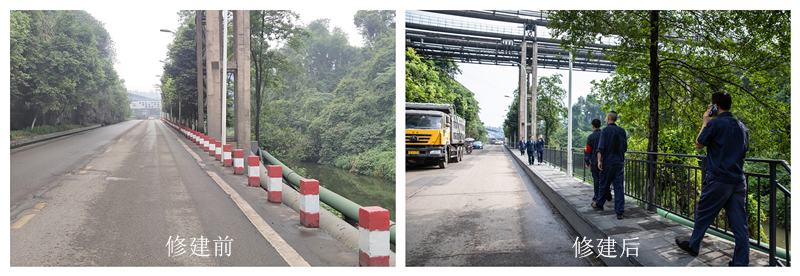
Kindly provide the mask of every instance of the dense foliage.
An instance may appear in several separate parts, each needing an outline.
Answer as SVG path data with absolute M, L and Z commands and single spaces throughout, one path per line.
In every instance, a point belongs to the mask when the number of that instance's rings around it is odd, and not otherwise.
M 113 41 L 101 23 L 85 11 L 10 11 L 10 72 L 11 130 L 31 128 L 38 124 L 56 126 L 93 124 L 97 123 L 110 124 L 125 120 L 130 114 L 130 104 L 124 84 L 119 78 L 113 67 L 115 53 Z
M 407 48 L 406 53 L 406 71 L 405 75 L 406 101 L 411 102 L 436 103 L 445 103 L 453 105 L 457 115 L 466 120 L 466 136 L 485 142 L 488 132 L 480 120 L 478 102 L 474 99 L 474 94 L 454 79 L 454 75 L 460 73 L 456 64 L 451 60 L 445 61 L 428 59 L 417 54 L 412 48 Z
M 694 141 L 702 124 L 702 113 L 707 110 L 711 94 L 716 91 L 728 91 L 733 97 L 732 114 L 749 128 L 750 146 L 746 158 L 783 159 L 790 163 L 790 72 L 791 48 L 790 11 L 555 11 L 550 13 L 552 36 L 563 38 L 565 48 L 572 49 L 604 39 L 611 40 L 617 45 L 604 51 L 610 59 L 617 63 L 616 70 L 609 78 L 594 84 L 592 97 L 601 103 L 605 111 L 616 110 L 620 115 L 619 124 L 629 132 L 629 150 L 669 153 L 705 155 L 706 149 L 696 150 Z M 759 189 L 757 181 L 750 181 L 748 205 L 755 206 L 755 201 L 760 199 L 764 209 L 766 190 L 764 186 Z M 769 173 L 765 163 L 746 162 L 745 171 L 752 173 Z M 689 158 L 664 158 L 658 162 L 698 165 L 696 160 Z M 790 189 L 789 173 L 778 167 L 778 182 Z M 656 183 L 647 183 L 648 193 L 656 193 Z M 779 192 L 778 205 L 789 203 Z M 783 225 L 781 208 L 779 208 L 779 225 Z M 759 233 L 751 233 L 751 237 L 758 237 Z
M 617 65 L 617 71 L 609 78 L 595 84 L 594 90 L 607 111 L 614 109 L 620 113 L 621 123 L 628 127 L 630 149 L 642 151 L 648 150 L 672 153 L 703 154 L 694 148 L 694 140 L 702 123 L 701 114 L 707 110 L 711 94 L 716 91 L 728 91 L 733 97 L 732 114 L 749 127 L 752 146 L 747 157 L 790 159 L 790 11 L 556 11 L 551 14 L 553 36 L 563 36 L 567 49 L 594 42 L 600 37 L 614 38 L 620 45 L 605 51 Z
M 273 70 L 274 76 L 264 82 L 264 105 L 258 114 L 260 129 L 253 131 L 259 133 L 259 145 L 280 159 L 313 161 L 324 164 L 329 164 L 355 172 L 395 180 L 395 34 L 394 11 L 359 11 L 354 18 L 354 22 L 365 40 L 365 47 L 354 47 L 349 44 L 346 34 L 338 27 L 331 28 L 327 19 L 313 21 L 301 30 L 285 27 L 294 30 L 293 38 L 284 38 L 285 44 L 270 54 L 280 58 L 258 70 Z M 265 40 L 273 39 L 265 36 Z

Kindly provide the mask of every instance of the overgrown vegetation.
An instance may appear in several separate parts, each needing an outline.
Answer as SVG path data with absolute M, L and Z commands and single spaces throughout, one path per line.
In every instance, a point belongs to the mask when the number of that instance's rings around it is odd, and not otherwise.
M 395 112 L 395 34 L 394 11 L 359 11 L 354 17 L 354 23 L 360 31 L 365 43 L 363 47 L 350 46 L 346 34 L 339 27 L 331 27 L 327 19 L 316 20 L 303 27 L 297 23 L 301 16 L 291 11 L 270 10 L 266 11 L 250 11 L 251 73 L 251 98 L 253 102 L 251 112 L 252 139 L 278 159 L 291 163 L 302 161 L 332 165 L 362 174 L 395 180 Z M 162 98 L 164 110 L 177 109 L 179 99 L 184 116 L 191 120 L 197 116 L 195 30 L 195 14 L 189 10 L 180 13 L 182 22 L 174 42 L 170 45 L 169 58 L 162 81 Z M 228 40 L 232 39 L 233 32 L 229 31 Z M 233 119 L 230 111 L 228 121 Z
M 619 111 L 619 125 L 627 130 L 629 151 L 706 155 L 706 149 L 696 150 L 694 142 L 702 123 L 702 113 L 708 109 L 711 94 L 716 91 L 728 91 L 733 97 L 732 115 L 748 126 L 751 144 L 746 158 L 783 159 L 790 163 L 790 11 L 554 11 L 550 13 L 552 36 L 562 38 L 564 47 L 571 50 L 597 41 L 601 38 L 614 40 L 618 45 L 603 52 L 617 64 L 616 71 L 608 78 L 593 84 L 593 91 L 586 99 L 573 105 L 573 147 L 583 146 L 588 123 L 594 118 L 602 119 L 606 111 Z M 678 172 L 668 176 L 658 175 L 655 182 L 641 183 L 641 190 L 659 193 L 657 198 L 696 198 L 700 193 L 700 178 L 690 180 L 692 189 L 681 189 L 667 184 L 682 181 L 669 181 L 669 177 L 680 179 Z M 757 202 L 761 202 L 762 219 L 768 209 L 768 184 L 751 177 L 748 182 L 751 238 L 764 239 L 756 215 L 759 210 Z M 765 163 L 746 162 L 745 171 L 749 173 L 769 174 L 769 167 Z M 673 158 L 659 157 L 657 161 L 666 163 L 699 166 L 695 158 Z M 785 226 L 783 207 L 790 202 L 778 192 L 778 226 Z M 790 175 L 778 165 L 777 182 L 790 190 Z M 566 132 L 557 130 L 547 144 L 565 146 Z M 516 126 L 517 115 L 515 103 L 507 121 Z M 691 215 L 694 206 L 687 205 L 682 212 Z M 566 125 L 566 117 L 558 120 Z M 643 154 L 635 158 L 646 160 Z
M 457 64 L 451 60 L 433 60 L 419 55 L 411 48 L 406 48 L 406 75 L 405 85 L 407 102 L 442 103 L 451 104 L 458 116 L 466 120 L 466 136 L 486 143 L 488 132 L 481 121 L 478 114 L 480 109 L 473 93 L 454 79 L 455 74 L 460 74 Z
M 118 76 L 113 67 L 115 54 L 114 43 L 102 23 L 84 11 L 10 11 L 10 120 L 11 130 L 19 130 L 25 128 L 33 128 L 33 132 L 44 131 L 48 128 L 35 129 L 36 125 L 56 126 L 92 124 L 112 124 L 126 119 L 131 113 L 124 83 Z

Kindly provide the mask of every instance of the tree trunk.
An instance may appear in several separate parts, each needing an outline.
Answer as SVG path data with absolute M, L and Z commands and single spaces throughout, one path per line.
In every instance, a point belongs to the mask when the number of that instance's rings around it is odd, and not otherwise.
M 35 124 L 37 117 L 35 114 L 33 121 L 31 125 L 31 131 L 32 131 L 35 125 Z
M 648 126 L 649 130 L 647 152 L 658 152 L 658 140 L 659 124 L 658 120 L 659 112 L 659 84 L 660 66 L 658 62 L 659 16 L 659 10 L 650 11 L 650 37 L 649 41 L 650 69 L 650 78 L 649 119 Z M 652 204 L 648 204 L 648 211 L 656 212 L 655 204 L 657 199 L 656 194 L 656 166 L 655 162 L 657 157 L 655 154 L 648 154 L 647 184 L 646 182 L 647 200 Z

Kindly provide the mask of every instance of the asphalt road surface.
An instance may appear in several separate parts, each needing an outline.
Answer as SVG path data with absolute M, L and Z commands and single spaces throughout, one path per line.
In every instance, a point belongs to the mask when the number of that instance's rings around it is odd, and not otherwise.
M 474 150 L 472 154 L 465 155 L 462 162 L 449 164 L 445 170 L 435 166 L 406 169 L 406 266 L 593 266 L 586 258 L 575 258 L 572 246 L 577 235 L 526 177 L 521 177 L 521 170 L 498 145 L 486 145 L 485 149 Z
M 231 198 L 206 172 L 217 170 L 207 153 L 202 159 L 212 165 L 200 165 L 178 141 L 175 132 L 158 120 L 124 122 L 76 135 L 21 148 L 12 152 L 10 262 L 11 266 L 287 266 L 287 262 L 275 246 L 269 243 Z M 298 215 L 285 206 L 265 203 L 266 193 L 256 188 L 246 187 L 244 175 L 235 176 L 230 173 L 216 172 L 223 180 L 237 182 L 234 187 L 274 229 L 312 265 L 352 265 L 357 263 L 357 255 L 334 245 L 326 255 L 313 250 L 324 251 L 320 244 L 333 241 L 330 237 L 311 245 L 302 244 L 301 236 L 319 236 L 320 230 L 294 229 L 298 223 L 290 224 Z M 269 218 L 269 212 L 282 214 L 280 218 Z

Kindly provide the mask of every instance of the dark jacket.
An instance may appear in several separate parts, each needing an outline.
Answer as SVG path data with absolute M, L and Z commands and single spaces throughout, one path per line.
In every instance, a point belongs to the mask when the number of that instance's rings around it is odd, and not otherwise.
M 745 155 L 749 148 L 749 132 L 745 125 L 733 117 L 730 112 L 724 112 L 714 119 L 710 120 L 706 126 L 697 138 L 697 142 L 707 147 L 707 177 L 723 183 L 734 184 L 738 184 L 745 181 L 743 166 Z
M 597 157 L 598 147 L 601 129 L 596 129 L 588 136 L 584 152 L 584 161 L 586 165 L 597 166 Z
M 536 142 L 536 151 L 540 151 L 540 152 L 544 150 L 544 142 L 543 138 L 541 138 L 537 141 Z
M 535 151 L 536 149 L 536 141 L 530 140 L 529 139 L 526 143 L 526 151 L 530 152 L 531 153 Z
M 525 146 L 526 146 L 525 142 L 522 141 L 524 140 L 520 140 L 518 143 L 518 147 L 520 150 L 524 150 Z
M 624 157 L 627 150 L 627 139 L 625 130 L 614 123 L 610 123 L 606 127 L 602 129 L 598 145 L 598 151 L 601 155 L 601 160 L 604 165 L 624 165 Z

